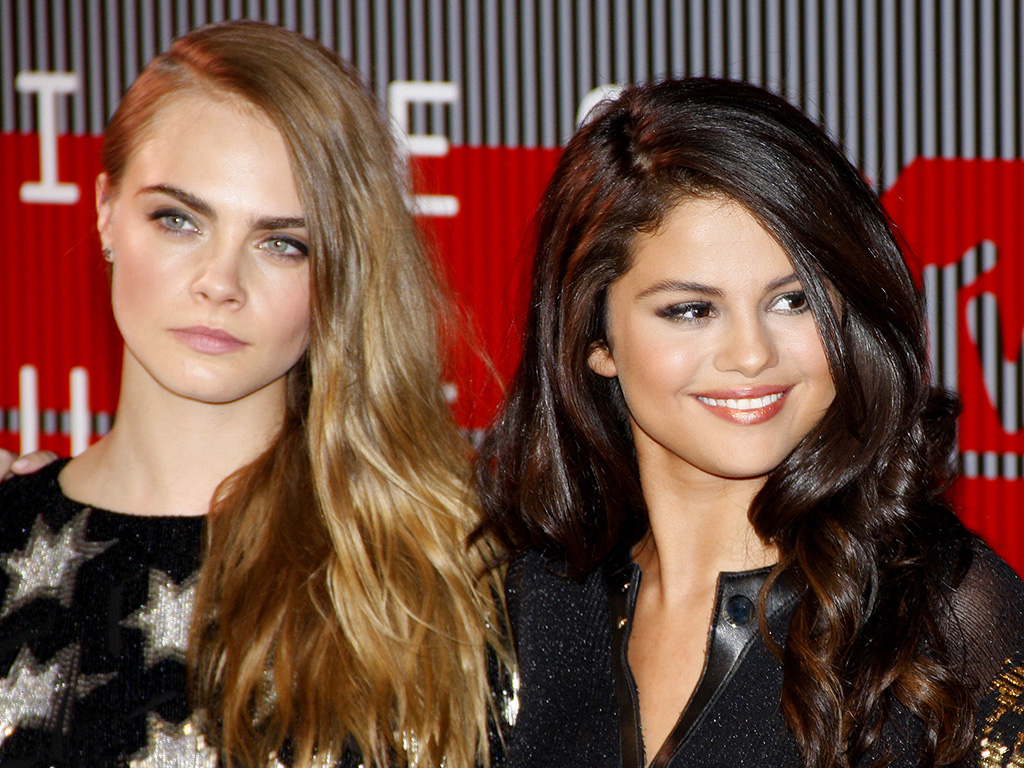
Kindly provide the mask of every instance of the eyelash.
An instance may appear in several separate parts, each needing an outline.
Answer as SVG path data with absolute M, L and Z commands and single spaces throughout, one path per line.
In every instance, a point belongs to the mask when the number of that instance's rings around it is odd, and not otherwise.
M 164 230 L 172 234 L 177 234 L 199 232 L 199 228 L 193 217 L 183 211 L 175 209 L 159 209 L 149 215 L 150 220 L 154 221 Z M 168 219 L 181 219 L 186 226 L 179 227 L 169 226 L 167 222 Z
M 773 307 L 782 300 L 788 300 L 792 303 L 799 303 L 798 307 L 789 309 L 781 310 L 784 314 L 790 314 L 794 315 L 801 314 L 809 310 L 809 305 L 804 291 L 800 290 L 796 291 L 791 291 L 783 294 L 774 299 L 770 306 Z
M 165 231 L 173 235 L 191 234 L 201 232 L 194 218 L 186 212 L 176 209 L 159 209 L 149 215 L 150 220 L 154 221 Z M 308 256 L 308 246 L 297 239 L 288 236 L 277 234 L 266 238 L 260 242 L 260 247 L 271 255 L 287 259 L 301 260 Z M 290 253 L 274 250 L 266 246 L 275 242 L 285 243 L 297 253 Z M 171 219 L 180 219 L 183 226 L 170 226 L 167 221 Z
M 666 319 L 684 322 L 698 323 L 709 319 L 712 315 L 714 311 L 714 306 L 709 302 L 685 302 L 668 306 L 657 310 L 657 315 Z M 687 316 L 695 312 L 700 312 L 704 314 L 699 317 Z
M 660 317 L 679 322 L 698 324 L 705 322 L 715 316 L 715 308 L 712 302 L 696 301 L 673 304 L 657 310 L 656 314 Z M 768 306 L 770 311 L 776 311 L 786 315 L 799 315 L 809 310 L 805 292 L 799 290 L 786 292 L 773 299 Z M 783 301 L 799 305 L 793 308 L 781 308 L 777 306 Z M 696 312 L 700 316 L 693 316 Z
M 265 248 L 271 254 L 282 258 L 296 260 L 296 261 L 304 259 L 308 256 L 308 246 L 297 239 L 287 236 L 278 234 L 265 238 L 261 243 L 261 248 L 266 245 L 276 242 L 286 243 L 290 248 L 296 249 L 297 253 L 286 253 Z

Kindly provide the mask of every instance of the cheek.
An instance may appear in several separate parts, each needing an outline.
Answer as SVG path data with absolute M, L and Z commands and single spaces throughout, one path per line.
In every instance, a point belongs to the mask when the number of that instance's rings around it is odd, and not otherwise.
M 117 259 L 112 269 L 111 284 L 111 301 L 116 321 L 123 335 L 128 328 L 124 327 L 134 319 L 143 317 L 150 313 L 154 307 L 162 303 L 161 290 L 169 287 L 167 276 L 160 275 L 143 259 L 136 259 L 122 257 Z
M 819 337 L 815 334 L 807 334 L 795 341 L 791 354 L 797 362 L 805 378 L 815 388 L 823 408 L 832 402 L 835 396 L 835 389 L 825 352 Z
M 287 281 L 287 285 L 278 287 L 272 294 L 272 304 L 269 316 L 273 318 L 274 325 L 280 332 L 282 341 L 298 348 L 298 355 L 304 350 L 308 342 L 310 318 L 310 298 L 308 274 L 301 276 L 295 276 Z
M 656 396 L 659 392 L 670 397 L 697 379 L 708 352 L 700 334 L 686 334 L 673 329 L 656 326 L 642 327 L 620 334 L 616 357 L 620 382 L 627 397 Z

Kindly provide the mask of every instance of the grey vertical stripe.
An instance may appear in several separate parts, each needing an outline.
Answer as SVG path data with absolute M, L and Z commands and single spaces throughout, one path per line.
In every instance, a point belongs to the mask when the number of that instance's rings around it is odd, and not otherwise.
M 619 83 L 630 82 L 634 79 L 630 64 L 632 56 L 630 32 L 629 3 L 613 2 L 612 7 L 614 12 L 613 37 L 615 47 L 613 54 L 615 63 L 614 80 Z M 574 100 L 578 101 L 585 91 L 577 91 L 574 95 Z
M 674 30 L 669 26 L 666 5 L 662 3 L 654 3 L 651 9 L 650 23 L 651 27 L 650 78 L 660 78 L 668 75 L 670 66 L 666 41 Z
M 409 28 L 408 24 L 410 20 L 406 13 L 406 3 L 398 2 L 393 5 L 393 9 L 389 19 L 384 13 L 379 13 L 377 17 L 377 34 L 379 39 L 388 39 L 391 52 L 390 66 L 381 69 L 390 72 L 390 79 L 397 80 L 408 80 L 415 79 L 411 71 L 407 47 L 405 43 L 407 32 L 414 42 L 422 46 L 422 38 L 416 40 L 416 31 Z M 418 121 L 410 124 L 416 132 L 422 132 L 422 126 Z
M 503 139 L 498 142 L 517 146 L 521 143 L 520 120 L 520 83 L 517 57 L 520 55 L 514 33 L 516 31 L 518 3 L 506 0 L 500 4 L 501 12 L 500 26 L 501 30 L 502 76 L 503 87 L 502 92 L 504 123 Z
M 840 67 L 841 52 L 839 43 L 838 14 L 836 5 L 832 3 L 825 3 L 821 21 L 823 36 L 820 60 L 823 64 L 821 75 L 821 89 L 823 98 L 822 109 L 822 124 L 828 127 L 833 139 L 840 141 L 843 134 L 843 128 L 839 105 L 841 84 Z
M 952 265 L 942 270 L 941 289 L 941 316 L 949 323 L 943 327 L 943 336 L 941 349 L 942 357 L 942 377 L 939 383 L 943 386 L 950 389 L 956 389 L 958 385 L 958 368 L 957 363 L 958 341 L 958 327 L 957 320 L 958 310 L 957 293 L 961 285 L 958 275 L 957 265 Z
M 107 45 L 104 50 L 106 61 L 106 114 L 112 114 L 120 98 L 122 91 L 120 75 L 121 49 L 120 45 Z M 118 9 L 116 0 L 107 0 L 106 11 L 104 18 L 105 26 L 104 32 L 109 40 L 119 39 L 119 31 L 117 23 Z
M 901 16 L 898 38 L 901 49 L 896 63 L 897 79 L 895 87 L 899 95 L 899 110 L 897 114 L 899 122 L 893 124 L 899 126 L 899 152 L 895 157 L 894 166 L 886 172 L 894 179 L 901 166 L 913 158 L 920 133 L 920 111 L 917 103 L 919 91 L 919 60 L 917 38 L 913 33 L 920 21 L 917 16 L 917 6 L 913 3 L 905 3 L 900 6 Z
M 16 68 L 14 58 L 18 44 L 18 40 L 14 33 L 15 29 L 12 6 L 10 0 L 0 0 L 0 83 L 13 83 L 16 75 Z M 0 92 L 0 107 L 3 111 L 0 129 L 7 134 L 14 131 L 15 102 L 14 89 L 10 87 L 4 87 Z
M 122 86 L 125 90 L 134 79 L 141 66 L 136 59 L 139 49 L 137 35 L 137 21 L 132 3 L 126 3 L 122 5 L 123 11 L 114 22 L 120 22 L 121 34 L 124 44 L 122 48 L 123 58 L 121 64 Z
M 429 39 L 429 57 L 428 68 L 424 78 L 437 82 L 449 80 L 445 66 L 444 51 L 444 24 L 443 9 L 438 0 L 430 0 L 427 14 L 428 18 L 424 20 L 425 30 Z M 451 107 L 438 105 L 434 107 L 432 118 L 432 131 L 445 136 L 450 136 L 450 122 L 448 118 L 452 111 Z
M 467 111 L 467 142 L 475 147 L 486 143 L 484 124 L 484 91 L 482 83 L 482 73 L 483 41 L 481 33 L 479 7 L 476 3 L 468 2 L 463 18 L 465 62 L 463 103 Z
M 478 97 L 483 102 L 493 101 L 493 95 L 501 93 L 502 84 L 501 77 L 501 63 L 499 37 L 499 19 L 497 0 L 485 0 L 485 8 L 482 21 L 483 33 L 483 47 L 481 51 L 484 61 L 485 78 L 482 84 L 482 89 Z M 489 109 L 485 109 L 486 125 L 484 143 L 488 145 L 498 145 L 502 144 L 501 129 L 501 111 L 504 106 L 500 101 L 496 104 L 488 104 Z
M 993 54 L 998 52 L 997 40 L 994 25 L 994 4 L 982 2 L 979 6 L 979 15 L 978 34 L 970 36 L 975 40 L 980 39 L 990 40 L 991 44 L 983 49 L 977 51 L 980 70 L 977 74 L 981 84 L 977 94 L 980 103 L 979 116 L 980 120 L 979 153 L 981 157 L 992 158 L 997 155 L 996 116 L 996 99 L 998 95 L 996 76 L 996 64 Z
M 538 28 L 541 42 L 540 49 L 540 95 L 541 99 L 538 112 L 541 122 L 541 142 L 543 146 L 557 146 L 560 138 L 557 128 L 557 121 L 550 118 L 556 112 L 556 96 L 555 83 L 557 76 L 555 61 L 555 41 L 556 11 L 553 0 L 539 0 Z
M 462 60 L 462 53 L 466 47 L 461 22 L 461 15 L 449 11 L 447 32 L 448 44 L 448 79 L 453 82 L 462 84 L 466 83 Z M 467 128 L 469 110 L 467 106 L 467 94 L 464 87 L 462 97 L 452 110 L 454 121 L 451 132 L 451 140 L 458 144 L 470 143 Z
M 82 74 L 82 82 L 80 90 L 71 100 L 72 111 L 70 117 L 68 130 L 79 135 L 87 132 L 88 120 L 88 102 L 85 79 L 86 69 L 85 46 L 84 36 L 80 31 L 85 29 L 85 21 L 83 17 L 81 2 L 71 2 L 70 7 L 70 12 L 68 20 L 69 29 L 64 30 L 70 42 L 71 57 L 69 64 L 71 71 Z
M 17 48 L 17 71 L 36 69 L 36 65 L 32 58 L 32 47 L 27 30 L 32 30 L 29 21 L 29 7 L 27 3 L 17 3 L 16 29 L 21 33 L 18 38 L 19 44 Z M 30 133 L 34 124 L 35 108 L 35 101 L 30 95 L 22 93 L 18 97 L 19 105 L 21 112 L 18 130 L 23 133 Z M 13 85 L 14 78 L 4 83 Z
M 1016 108 L 1020 84 L 1017 78 L 1021 61 L 1019 52 L 1016 44 L 1018 40 L 1015 35 L 1013 14 L 1014 0 L 1001 0 L 999 7 L 999 20 L 997 24 L 999 39 L 997 53 L 1000 64 L 1000 86 L 998 98 L 1000 143 L 997 149 L 998 155 L 1002 157 L 1012 156 L 1015 151 L 1015 122 L 1018 118 L 1019 112 Z
M 575 121 L 575 91 L 571 77 L 567 77 L 561 61 L 556 65 L 555 72 L 558 83 L 558 91 L 559 100 L 557 105 L 559 125 Z M 558 49 L 555 55 L 563 60 L 572 49 L 574 40 L 572 19 L 573 3 L 569 0 L 557 0 L 557 38 Z
M 884 77 L 876 72 L 879 81 L 881 101 L 878 116 L 879 126 L 898 126 L 898 117 L 899 113 L 897 91 L 898 77 L 896 51 L 897 33 L 896 20 L 897 8 L 896 0 L 881 0 L 882 8 L 878 18 L 880 22 L 879 36 L 876 40 L 877 46 L 882 52 L 881 72 L 891 72 L 894 76 Z M 895 178 L 899 168 L 899 134 L 894 132 L 882 142 L 878 170 L 871 175 L 883 189 L 887 178 Z
M 935 7 L 930 3 L 923 3 L 918 37 L 920 69 L 918 86 L 921 91 L 920 103 L 921 115 L 919 123 L 921 132 L 919 138 L 921 154 L 931 157 L 938 155 L 937 118 L 934 112 L 937 106 L 937 96 L 938 90 L 936 60 L 939 49 L 936 43 L 939 38 L 939 29 L 936 23 Z
M 782 93 L 782 67 L 783 51 L 781 27 L 782 0 L 766 0 L 765 23 L 767 46 L 766 56 L 767 62 L 764 86 L 777 93 Z
M 671 28 L 669 58 L 670 73 L 683 75 L 688 73 L 686 54 L 687 50 L 686 41 L 686 8 L 684 0 L 672 0 L 669 7 L 669 18 L 668 22 Z
M 960 73 L 959 90 L 960 103 L 975 103 L 975 110 L 959 110 L 961 139 L 957 154 L 961 156 L 975 156 L 978 150 L 976 127 L 977 110 L 979 106 L 976 101 L 975 78 L 975 50 L 973 44 L 973 38 L 970 32 L 973 13 L 972 3 L 963 2 L 961 6 L 959 25 Z
M 633 7 L 631 23 L 632 38 L 633 70 L 632 80 L 636 82 L 649 80 L 651 76 L 650 57 L 650 49 L 651 35 L 660 33 L 659 29 L 652 29 L 649 25 L 648 8 L 646 3 L 636 3 Z
M 596 10 L 595 15 L 599 21 L 607 10 L 607 0 L 599 0 L 594 3 L 580 3 L 576 10 L 575 37 L 576 44 L 575 49 L 576 90 L 580 93 L 586 93 L 595 77 L 593 69 L 593 54 L 594 30 L 604 29 L 605 25 L 594 21 L 591 16 L 592 10 Z M 610 49 L 606 40 L 602 41 L 599 37 L 599 49 Z
M 864 129 L 862 133 L 862 155 L 860 159 L 860 166 L 870 180 L 880 180 L 880 161 L 877 135 L 881 128 L 878 106 L 879 102 L 877 62 L 878 49 L 875 25 L 878 13 L 873 0 L 869 0 L 863 4 L 860 22 L 863 39 L 863 55 L 861 61 L 862 85 L 862 101 L 860 105 L 863 117 L 862 122 Z
M 533 3 L 523 2 L 520 7 L 519 33 L 521 49 L 530 53 L 520 56 L 521 76 L 521 103 L 525 105 L 538 104 L 537 83 L 537 39 L 534 15 L 532 9 Z M 540 141 L 538 122 L 541 116 L 534 110 L 527 108 L 524 113 L 522 144 L 527 147 L 536 147 Z
M 687 47 L 689 53 L 687 74 L 696 74 L 706 72 L 705 50 L 703 32 L 705 28 L 704 9 L 702 2 L 690 2 L 687 22 L 689 34 Z

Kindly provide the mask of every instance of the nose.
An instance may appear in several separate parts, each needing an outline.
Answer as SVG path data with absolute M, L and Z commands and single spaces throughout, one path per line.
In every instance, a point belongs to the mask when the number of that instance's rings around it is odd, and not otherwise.
M 239 245 L 223 242 L 211 242 L 199 253 L 194 277 L 191 286 L 192 294 L 197 300 L 240 307 L 245 305 L 246 297 L 243 275 L 243 250 Z
M 778 350 L 776 340 L 761 318 L 756 316 L 733 318 L 725 327 L 715 359 L 716 369 L 725 372 L 738 372 L 749 379 L 778 364 Z

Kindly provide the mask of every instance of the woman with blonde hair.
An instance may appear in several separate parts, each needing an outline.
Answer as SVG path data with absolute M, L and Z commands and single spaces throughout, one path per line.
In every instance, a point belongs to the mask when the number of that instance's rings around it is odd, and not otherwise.
M 476 517 L 468 487 L 468 453 L 443 399 L 438 359 L 440 289 L 416 236 L 388 127 L 355 70 L 318 44 L 284 29 L 253 22 L 233 22 L 194 30 L 149 64 L 129 90 L 106 130 L 97 189 L 98 230 L 111 272 L 112 306 L 125 343 L 121 395 L 113 430 L 79 457 L 0 486 L 0 675 L 4 676 L 0 705 L 0 760 L 29 765 L 146 765 L 190 757 L 195 764 L 258 765 L 280 760 L 298 766 L 338 764 L 471 766 L 487 762 L 494 721 L 488 669 L 507 658 L 498 631 L 496 577 L 483 575 L 487 544 L 464 545 Z

